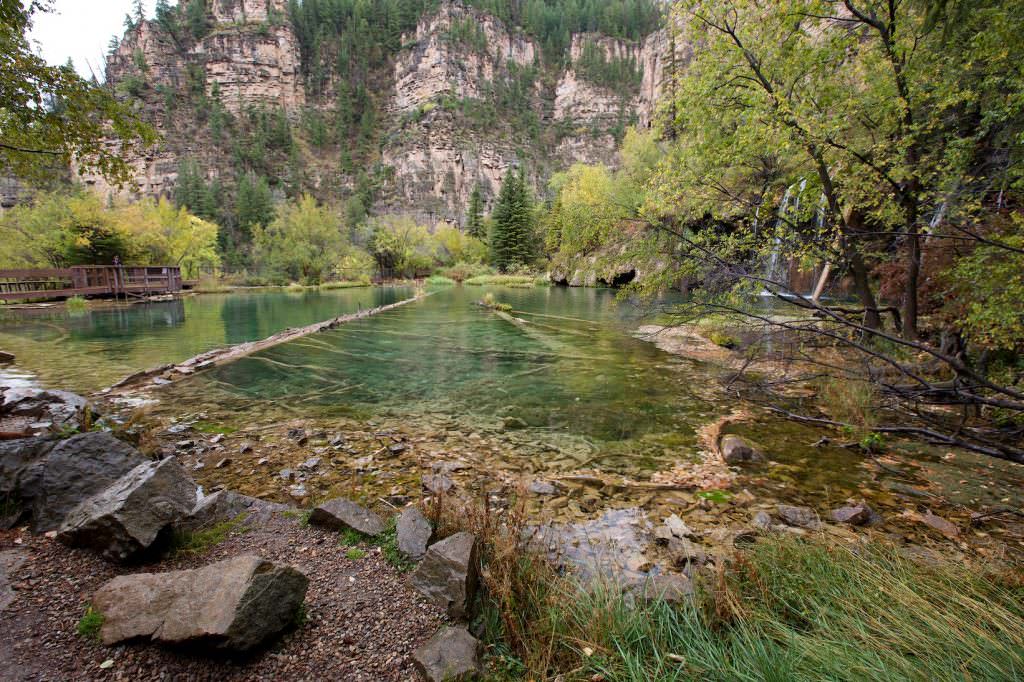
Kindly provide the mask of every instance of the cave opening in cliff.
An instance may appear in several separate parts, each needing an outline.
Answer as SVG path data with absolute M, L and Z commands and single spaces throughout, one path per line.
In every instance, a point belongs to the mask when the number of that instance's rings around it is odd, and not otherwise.
M 627 285 L 634 281 L 636 277 L 636 269 L 614 275 L 610 285 L 613 288 L 619 288 Z

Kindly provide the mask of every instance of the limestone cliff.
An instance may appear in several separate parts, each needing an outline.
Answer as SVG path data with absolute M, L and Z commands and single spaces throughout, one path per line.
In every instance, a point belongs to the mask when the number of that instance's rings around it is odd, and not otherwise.
M 147 20 L 129 30 L 106 64 L 108 82 L 163 133 L 163 141 L 149 156 L 132 160 L 141 195 L 171 194 L 183 159 L 194 159 L 207 177 L 229 186 L 251 162 L 238 140 L 248 134 L 247 144 L 262 144 L 259 171 L 281 192 L 312 191 L 324 200 L 337 201 L 356 189 L 360 169 L 374 174 L 374 212 L 408 213 L 424 220 L 462 221 L 469 194 L 478 182 L 490 203 L 508 169 L 523 163 L 537 192 L 543 192 L 549 174 L 579 161 L 613 163 L 616 138 L 628 124 L 650 125 L 666 71 L 665 50 L 671 47 L 664 30 L 637 42 L 594 34 L 574 34 L 567 56 L 548 64 L 538 43 L 520 29 L 457 0 L 441 0 L 436 10 L 423 15 L 380 70 L 365 77 L 374 111 L 375 143 L 356 160 L 355 146 L 342 136 L 333 144 L 314 144 L 307 123 L 330 118 L 351 92 L 329 77 L 311 88 L 313 77 L 283 0 L 218 0 L 208 3 L 208 29 L 202 36 Z M 292 141 L 276 150 L 246 130 L 258 117 L 255 111 L 276 112 L 292 127 Z M 592 75 L 604 63 L 623 66 L 628 82 L 613 86 Z M 115 192 L 99 178 L 85 178 L 103 193 Z

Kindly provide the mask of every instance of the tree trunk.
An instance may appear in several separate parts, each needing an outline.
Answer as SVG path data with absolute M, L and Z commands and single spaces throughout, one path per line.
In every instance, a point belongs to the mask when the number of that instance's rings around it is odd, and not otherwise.
M 921 258 L 920 247 L 920 237 L 916 225 L 907 227 L 907 268 L 906 275 L 907 279 L 905 287 L 903 307 L 903 338 L 910 340 L 918 340 L 918 293 Z
M 869 329 L 882 329 L 882 322 L 876 300 L 872 291 L 867 267 L 860 252 L 856 248 L 851 246 L 848 237 L 844 236 L 842 239 L 841 248 L 848 263 L 854 280 L 855 291 L 865 311 L 863 325 Z M 862 223 L 862 217 L 858 211 L 849 208 L 844 215 L 844 222 L 847 232 L 855 234 L 861 231 Z

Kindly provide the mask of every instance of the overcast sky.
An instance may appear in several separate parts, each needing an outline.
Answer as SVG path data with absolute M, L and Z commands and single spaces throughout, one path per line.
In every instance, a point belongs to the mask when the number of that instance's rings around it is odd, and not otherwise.
M 125 15 L 131 11 L 133 0 L 54 0 L 52 13 L 37 13 L 30 35 L 43 57 L 52 64 L 64 64 L 70 56 L 80 74 L 88 77 L 91 73 L 90 68 L 96 72 L 97 77 L 102 78 L 103 61 L 112 35 L 123 36 Z M 152 17 L 156 0 L 142 0 L 148 16 Z

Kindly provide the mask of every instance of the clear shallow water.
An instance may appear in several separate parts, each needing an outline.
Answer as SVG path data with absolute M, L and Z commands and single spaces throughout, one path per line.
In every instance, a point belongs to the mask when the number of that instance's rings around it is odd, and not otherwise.
M 138 370 L 183 360 L 213 348 L 264 338 L 290 327 L 296 327 L 404 299 L 412 295 L 409 288 L 358 288 L 328 291 L 310 290 L 297 293 L 281 291 L 203 295 L 170 301 L 105 307 L 71 314 L 62 306 L 34 309 L 4 310 L 0 330 L 0 348 L 16 354 L 15 374 L 32 373 L 42 385 L 88 393 L 103 388 Z
M 256 402 L 268 409 L 290 409 L 295 416 L 335 414 L 370 418 L 379 414 L 414 417 L 448 415 L 473 423 L 529 434 L 555 445 L 551 451 L 568 452 L 574 469 L 587 464 L 607 469 L 654 469 L 678 454 L 678 446 L 695 442 L 695 426 L 713 419 L 725 408 L 713 397 L 713 369 L 666 353 L 628 334 L 640 322 L 641 310 L 616 301 L 613 291 L 587 289 L 454 287 L 438 290 L 423 301 L 285 344 L 202 374 L 168 389 L 175 402 L 209 402 L 251 409 Z M 518 324 L 474 304 L 488 291 L 514 308 Z

